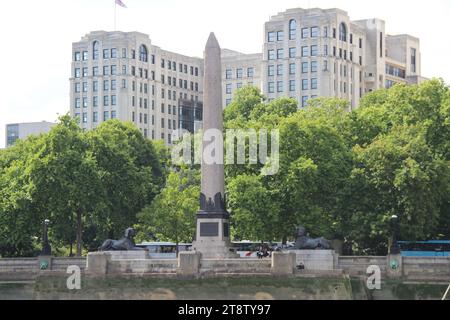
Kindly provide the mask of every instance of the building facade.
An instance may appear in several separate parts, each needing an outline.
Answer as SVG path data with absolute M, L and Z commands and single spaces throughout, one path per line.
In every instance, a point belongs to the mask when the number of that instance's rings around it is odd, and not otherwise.
M 222 62 L 223 108 L 230 104 L 237 89 L 247 85 L 259 87 L 269 101 L 281 97 L 291 97 L 297 100 L 300 107 L 305 107 L 310 99 L 321 97 L 334 97 L 348 100 L 350 109 L 356 109 L 363 94 L 382 88 L 388 88 L 397 83 L 413 84 L 421 82 L 420 39 L 407 35 L 387 35 L 384 21 L 377 19 L 352 21 L 347 12 L 339 9 L 297 9 L 287 10 L 272 17 L 264 26 L 263 53 L 246 54 L 226 49 L 222 49 Z M 73 46 L 70 104 L 72 117 L 78 118 L 83 129 L 93 129 L 102 122 L 112 118 L 133 122 L 145 137 L 157 140 L 161 139 L 172 145 L 172 131 L 179 128 L 198 130 L 201 126 L 204 72 L 204 62 L 202 58 L 191 57 L 163 50 L 152 43 L 148 35 L 136 32 L 112 32 L 99 31 L 89 33 Z
M 169 146 L 172 142 L 172 131 L 178 128 L 179 122 L 178 113 L 180 100 L 200 101 L 202 97 L 203 85 L 203 59 L 191 57 L 163 50 L 152 44 L 148 35 L 136 32 L 111 32 L 97 31 L 87 35 L 79 42 L 73 44 L 72 75 L 70 80 L 71 86 L 71 115 L 80 121 L 80 126 L 84 129 L 93 129 L 104 121 L 116 118 L 122 121 L 128 121 L 134 123 L 141 131 L 144 136 L 156 140 L 164 140 Z
M 56 125 L 55 123 L 48 122 L 42 121 L 44 122 L 22 123 L 14 124 L 10 124 L 6 125 L 6 142 L 4 146 L 9 147 L 14 145 L 18 139 L 25 139 L 31 135 L 38 135 L 44 133 L 46 133 L 50 131 L 52 127 Z
M 223 86 L 222 90 L 223 94 L 223 106 L 225 107 L 230 104 L 236 91 L 244 86 L 253 86 L 261 88 L 262 84 L 261 70 L 262 54 L 259 53 L 255 54 L 244 54 L 239 52 L 226 49 L 222 49 L 222 68 L 223 72 L 222 81 Z
M 391 36 L 386 34 L 384 21 L 375 19 L 352 21 L 345 11 L 338 9 L 315 9 L 290 9 L 272 17 L 265 25 L 262 68 L 263 72 L 263 92 L 270 100 L 282 96 L 288 96 L 296 99 L 301 107 L 305 107 L 309 99 L 320 97 L 334 97 L 349 100 L 351 110 L 357 107 L 360 99 L 365 93 L 385 87 L 389 88 L 396 83 L 417 83 L 420 79 L 420 44 L 418 39 L 407 35 Z

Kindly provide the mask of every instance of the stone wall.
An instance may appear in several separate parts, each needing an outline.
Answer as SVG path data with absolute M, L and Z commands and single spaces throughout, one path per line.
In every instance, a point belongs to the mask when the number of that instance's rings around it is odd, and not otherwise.
M 450 278 L 450 257 L 403 257 L 403 276 L 409 280 L 439 280 L 448 281 Z
M 405 280 L 416 281 L 447 281 L 450 277 L 450 257 L 401 257 L 399 275 Z M 200 263 L 200 273 L 205 274 L 214 273 L 235 274 L 271 274 L 272 263 L 271 259 L 230 259 L 224 260 L 202 259 Z M 149 259 L 137 260 L 121 259 L 113 260 L 108 263 L 108 273 L 117 274 L 141 274 L 150 273 L 175 274 L 178 270 L 178 260 L 165 260 Z M 374 265 L 379 266 L 384 278 L 388 273 L 388 257 L 367 256 L 363 257 L 337 256 L 335 266 L 335 270 L 351 276 L 367 276 L 367 267 Z M 39 258 L 17 258 L 15 259 L 0 259 L 0 279 L 31 279 L 40 273 Z M 52 257 L 49 271 L 57 273 L 65 273 L 69 266 L 78 265 L 82 271 L 86 271 L 86 258 L 60 258 Z M 312 272 L 316 270 L 304 270 L 303 273 Z
M 11 259 L 0 259 L 0 276 L 8 274 L 36 274 L 40 272 L 39 258 L 13 258 Z M 76 265 L 80 267 L 81 270 L 85 270 L 86 266 L 86 258 L 62 258 L 52 257 L 49 271 L 62 272 L 66 272 L 67 268 L 70 266 Z
M 338 258 L 337 269 L 341 269 L 346 274 L 353 276 L 363 276 L 367 275 L 367 268 L 370 266 L 375 265 L 379 266 L 383 275 L 385 275 L 387 271 L 387 258 L 382 256 L 366 256 L 362 257 L 350 256 L 339 256 Z

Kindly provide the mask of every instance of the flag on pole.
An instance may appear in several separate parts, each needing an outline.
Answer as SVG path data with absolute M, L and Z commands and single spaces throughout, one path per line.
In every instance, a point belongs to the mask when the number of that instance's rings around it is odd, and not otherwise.
M 127 7 L 121 0 L 115 0 L 116 5 L 118 5 L 124 8 L 128 8 Z

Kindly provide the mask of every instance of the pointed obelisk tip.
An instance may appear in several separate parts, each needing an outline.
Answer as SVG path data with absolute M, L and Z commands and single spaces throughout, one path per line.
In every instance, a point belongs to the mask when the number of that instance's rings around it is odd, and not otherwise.
M 208 39 L 206 46 L 206 48 L 220 48 L 220 46 L 216 38 L 214 33 L 212 32 L 211 32 Z

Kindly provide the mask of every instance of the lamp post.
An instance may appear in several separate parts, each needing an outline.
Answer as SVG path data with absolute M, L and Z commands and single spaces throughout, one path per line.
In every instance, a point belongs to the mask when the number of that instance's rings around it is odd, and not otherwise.
M 52 252 L 51 247 L 48 240 L 48 227 L 50 223 L 50 220 L 46 219 L 43 224 L 43 230 L 42 249 L 41 256 L 51 256 Z
M 398 244 L 399 232 L 399 225 L 398 216 L 394 214 L 391 218 L 391 227 L 392 241 L 390 249 L 390 254 L 395 255 L 397 255 L 401 253 L 401 252 L 400 248 Z

